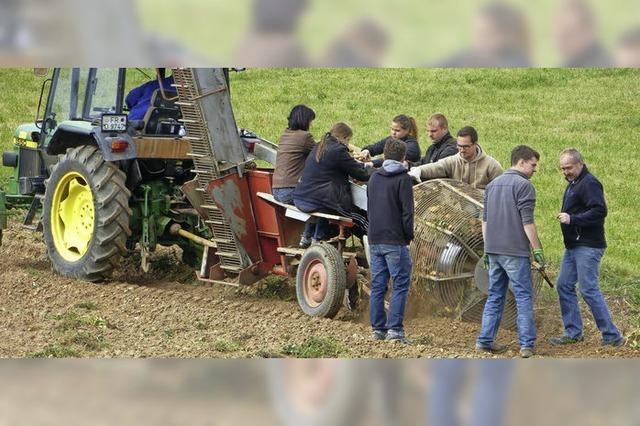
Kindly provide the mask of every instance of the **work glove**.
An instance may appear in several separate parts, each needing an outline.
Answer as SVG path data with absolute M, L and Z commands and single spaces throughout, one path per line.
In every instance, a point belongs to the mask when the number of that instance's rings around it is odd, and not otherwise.
M 543 249 L 535 249 L 534 248 L 533 253 L 534 260 L 538 263 L 540 268 L 544 269 L 546 265 Z
M 418 183 L 422 182 L 421 181 L 421 171 L 419 167 L 414 167 L 410 169 L 408 173 L 413 179 L 415 181 Z
M 486 253 L 485 252 L 482 258 L 483 262 L 483 268 L 487 270 L 489 270 L 490 266 L 489 255 Z
M 362 160 L 363 161 L 368 161 L 370 158 L 370 152 L 367 150 L 365 149 L 360 151 L 360 157 Z

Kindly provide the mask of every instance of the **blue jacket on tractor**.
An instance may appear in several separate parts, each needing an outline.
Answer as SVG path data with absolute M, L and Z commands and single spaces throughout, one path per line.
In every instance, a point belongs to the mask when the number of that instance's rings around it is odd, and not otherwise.
M 150 106 L 152 96 L 155 90 L 159 89 L 160 86 L 157 79 L 145 83 L 131 90 L 126 97 L 125 102 L 129 110 L 128 119 L 131 120 L 142 120 L 147 110 Z M 173 75 L 162 79 L 163 89 L 166 91 L 176 91 L 173 87 L 174 82 Z

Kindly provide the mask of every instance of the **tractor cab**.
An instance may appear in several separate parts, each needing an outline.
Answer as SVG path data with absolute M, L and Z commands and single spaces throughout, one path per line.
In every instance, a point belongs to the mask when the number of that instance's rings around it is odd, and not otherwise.
M 189 150 L 188 142 L 179 140 L 184 130 L 179 121 L 182 116 L 174 86 L 164 87 L 154 73 L 148 73 L 140 69 L 110 68 L 77 68 L 65 69 L 57 68 L 52 70 L 40 69 L 34 70 L 36 75 L 47 77 L 42 83 L 37 112 L 34 122 L 20 125 L 16 130 L 12 149 L 3 153 L 1 165 L 15 169 L 9 179 L 6 196 L 8 204 L 30 206 L 33 198 L 45 194 L 44 182 L 49 176 L 60 155 L 65 154 L 68 149 L 85 145 L 97 145 L 107 161 L 125 161 L 141 159 L 136 163 L 147 163 L 134 169 L 132 185 L 145 179 L 145 171 L 155 172 L 166 167 L 166 160 L 191 161 L 186 154 Z M 128 120 L 127 95 L 137 87 L 154 82 L 157 88 L 150 96 L 142 120 Z M 175 161 L 169 166 L 175 168 Z
M 83 134 L 94 133 L 94 137 L 100 138 L 101 134 L 128 134 L 132 136 L 154 135 L 177 136 L 180 131 L 181 109 L 176 105 L 177 95 L 174 87 L 165 87 L 167 82 L 154 75 L 150 75 L 141 70 L 120 68 L 75 68 L 53 70 L 48 98 L 45 106 L 43 118 L 36 121 L 41 123 L 42 145 L 49 154 L 60 154 L 75 143 L 66 137 L 70 132 Z M 137 112 L 142 107 L 144 112 L 134 119 L 129 119 L 129 107 L 135 107 Z M 127 105 L 133 101 L 136 105 Z M 67 139 L 65 144 L 61 139 Z

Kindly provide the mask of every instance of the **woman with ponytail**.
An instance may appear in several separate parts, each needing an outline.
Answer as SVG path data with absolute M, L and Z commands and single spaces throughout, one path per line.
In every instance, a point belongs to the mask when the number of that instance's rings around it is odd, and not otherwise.
M 346 123 L 338 122 L 322 138 L 319 144 L 315 147 L 307 158 L 302 176 L 293 194 L 294 203 L 299 210 L 306 212 L 320 212 L 339 215 L 352 218 L 354 222 L 353 234 L 361 238 L 366 234 L 368 225 L 366 212 L 353 205 L 349 177 L 362 181 L 368 181 L 371 171 L 351 156 L 348 150 L 348 145 L 352 135 L 352 130 Z M 327 239 L 328 224 L 327 220 L 319 220 L 313 232 L 311 227 L 306 227 L 301 242 L 301 246 L 311 243 L 311 239 L 318 240 Z
M 406 157 L 406 161 L 411 162 L 419 162 L 421 157 L 421 152 L 418 140 L 418 129 L 416 121 L 413 117 L 402 114 L 393 118 L 390 129 L 390 136 L 362 148 L 361 154 L 364 161 L 370 161 L 372 157 L 383 153 L 386 142 L 390 139 L 398 139 L 404 141 L 407 148 Z M 381 167 L 383 162 L 383 158 L 372 160 L 373 167 Z

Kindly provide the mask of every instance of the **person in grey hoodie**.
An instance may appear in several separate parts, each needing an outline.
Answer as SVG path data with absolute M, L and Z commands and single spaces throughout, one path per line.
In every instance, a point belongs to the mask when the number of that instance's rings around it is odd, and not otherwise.
M 381 168 L 370 177 L 367 189 L 367 197 L 369 221 L 368 236 L 370 251 L 372 288 L 370 302 L 370 316 L 374 339 L 379 340 L 387 339 L 407 344 L 403 324 L 403 319 L 410 282 L 412 265 L 409 244 L 414 236 L 413 224 L 414 208 L 412 182 L 403 163 L 406 156 L 406 146 L 403 141 L 392 138 L 386 142 L 384 150 L 384 161 Z M 384 311 L 384 299 L 390 278 L 393 278 L 393 288 L 388 313 Z
M 457 146 L 459 154 L 442 159 L 434 163 L 424 165 L 411 168 L 409 175 L 418 182 L 430 179 L 443 178 L 456 179 L 479 189 L 483 189 L 492 181 L 497 177 L 502 174 L 503 170 L 498 161 L 484 153 L 481 147 L 477 144 L 478 136 L 476 130 L 470 126 L 464 126 L 457 134 Z

